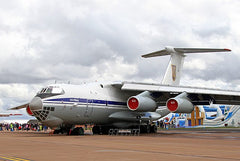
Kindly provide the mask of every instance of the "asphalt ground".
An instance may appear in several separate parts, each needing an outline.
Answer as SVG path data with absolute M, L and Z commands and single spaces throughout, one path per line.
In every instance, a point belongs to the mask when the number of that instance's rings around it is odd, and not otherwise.
M 198 160 L 211 161 L 215 160 L 222 161 L 229 161 L 240 160 L 240 129 L 202 129 L 198 130 L 194 129 L 176 129 L 172 130 L 159 130 L 157 134 L 142 134 L 139 136 L 123 136 L 93 135 L 89 132 L 83 136 L 50 135 L 48 133 L 40 132 L 32 132 L 18 131 L 12 132 L 8 131 L 0 132 L 0 160 L 25 161 L 66 160 L 77 160 L 86 161 L 90 160 L 113 161 L 131 161 L 178 160 Z

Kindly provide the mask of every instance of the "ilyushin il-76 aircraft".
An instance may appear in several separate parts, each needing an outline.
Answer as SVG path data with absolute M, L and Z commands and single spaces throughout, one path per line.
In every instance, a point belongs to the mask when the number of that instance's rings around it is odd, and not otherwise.
M 180 113 L 189 113 L 193 111 L 195 105 L 206 105 L 210 103 L 217 104 L 240 104 L 240 92 L 236 91 L 213 89 L 195 87 L 179 86 L 180 79 L 184 58 L 186 54 L 193 53 L 218 52 L 228 52 L 232 50 L 226 49 L 202 48 L 180 48 L 166 47 L 165 49 L 141 56 L 145 58 L 169 55 L 171 56 L 165 75 L 161 84 L 126 82 L 97 82 L 86 84 L 77 85 L 69 84 L 52 84 L 47 86 L 37 93 L 35 97 L 28 103 L 10 109 L 18 109 L 25 108 L 28 114 L 36 117 L 41 123 L 54 129 L 54 133 L 64 132 L 74 134 L 84 134 L 84 128 L 74 126 L 79 125 L 90 124 L 94 125 L 92 129 L 93 134 L 108 134 L 111 129 L 140 129 L 140 133 L 156 133 L 157 127 L 151 123 L 165 116 L 171 112 Z

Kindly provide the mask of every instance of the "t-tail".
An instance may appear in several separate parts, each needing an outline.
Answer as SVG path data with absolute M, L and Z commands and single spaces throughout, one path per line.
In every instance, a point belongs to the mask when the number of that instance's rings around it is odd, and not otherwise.
M 165 47 L 165 49 L 147 54 L 146 55 L 142 55 L 142 57 L 146 58 L 153 57 L 169 55 L 171 55 L 171 59 L 170 60 L 166 71 L 164 77 L 162 81 L 162 84 L 170 85 L 174 85 L 178 86 L 180 83 L 181 74 L 184 60 L 185 54 L 192 53 L 199 53 L 218 52 L 228 52 L 232 51 L 229 49 L 225 49 L 207 48 L 181 48 Z

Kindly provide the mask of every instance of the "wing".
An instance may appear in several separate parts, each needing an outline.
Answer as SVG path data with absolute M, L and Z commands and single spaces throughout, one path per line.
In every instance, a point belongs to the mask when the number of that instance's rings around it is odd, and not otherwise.
M 137 91 L 141 92 L 144 91 L 148 91 L 152 92 L 152 96 L 156 98 L 158 98 L 158 105 L 166 105 L 166 101 L 170 98 L 174 97 L 184 92 L 188 94 L 188 97 L 194 105 L 205 105 L 210 103 L 211 102 L 215 104 L 223 104 L 236 105 L 240 105 L 240 91 L 226 90 L 215 89 L 205 88 L 194 87 L 180 86 L 173 86 L 158 84 L 137 83 L 133 82 L 123 82 L 122 88 L 120 89 L 124 90 Z

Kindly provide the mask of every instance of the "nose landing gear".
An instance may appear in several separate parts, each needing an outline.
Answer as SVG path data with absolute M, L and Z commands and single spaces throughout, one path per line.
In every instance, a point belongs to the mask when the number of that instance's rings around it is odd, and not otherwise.
M 84 129 L 81 127 L 78 127 L 74 128 L 70 133 L 69 131 L 69 135 L 84 135 Z

